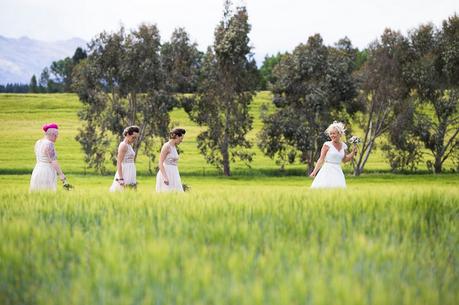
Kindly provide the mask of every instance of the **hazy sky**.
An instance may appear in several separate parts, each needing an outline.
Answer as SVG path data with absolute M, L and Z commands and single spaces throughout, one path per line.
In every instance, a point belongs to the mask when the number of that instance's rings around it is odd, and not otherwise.
M 252 30 L 250 36 L 258 61 L 267 53 L 272 54 L 278 51 L 291 50 L 301 42 L 305 42 L 310 35 L 320 33 L 327 44 L 332 44 L 347 35 L 356 47 L 363 48 L 380 35 L 386 27 L 399 30 L 404 33 L 422 23 L 431 22 L 439 26 L 443 20 L 455 13 L 459 13 L 459 0 L 273 0 L 235 0 L 234 3 L 246 3 Z M 117 30 L 121 23 L 130 30 L 142 22 L 157 23 L 164 41 L 169 38 L 174 28 L 185 27 L 191 38 L 199 44 L 199 48 L 203 50 L 213 42 L 213 32 L 222 15 L 223 0 L 43 0 L 0 0 L 0 35 L 15 38 L 26 36 L 41 40 L 62 40 L 74 37 L 80 37 L 88 41 L 98 33 L 104 30 L 111 31 Z

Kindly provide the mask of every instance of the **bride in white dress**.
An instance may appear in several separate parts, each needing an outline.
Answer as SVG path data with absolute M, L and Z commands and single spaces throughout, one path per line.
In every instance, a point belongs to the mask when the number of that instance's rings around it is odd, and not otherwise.
M 347 162 L 353 159 L 356 153 L 356 146 L 354 146 L 352 152 L 346 155 L 347 145 L 341 141 L 341 136 L 344 136 L 345 132 L 344 123 L 334 121 L 325 131 L 332 140 L 324 143 L 321 152 L 320 157 L 314 169 L 309 176 L 315 178 L 310 188 L 346 188 L 346 182 L 341 166 L 341 162 Z
M 183 129 L 179 128 L 176 128 L 170 132 L 170 140 L 163 145 L 161 150 L 159 164 L 159 170 L 157 174 L 156 183 L 156 191 L 159 192 L 171 192 L 169 191 L 184 192 L 178 169 L 178 164 L 179 156 L 176 147 L 178 145 L 183 141 L 184 135 L 187 132 Z
M 135 152 L 131 145 L 135 142 L 139 135 L 140 130 L 138 126 L 129 126 L 123 131 L 124 139 L 119 145 L 118 149 L 117 160 L 117 171 L 114 178 L 113 182 L 110 188 L 110 192 L 121 191 L 127 186 L 131 186 L 135 188 L 137 183 L 136 180 L 135 154 Z
M 58 135 L 58 125 L 54 123 L 44 125 L 42 129 L 45 133 L 44 138 L 37 141 L 35 145 L 36 164 L 32 173 L 30 184 L 30 192 L 45 190 L 56 191 L 57 173 L 62 181 L 65 181 L 65 176 L 57 160 L 57 155 L 54 144 L 56 142 Z

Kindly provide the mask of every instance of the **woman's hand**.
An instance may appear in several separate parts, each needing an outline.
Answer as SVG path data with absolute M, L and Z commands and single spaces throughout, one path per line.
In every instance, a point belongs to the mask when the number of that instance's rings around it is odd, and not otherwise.
M 62 172 L 59 176 L 60 180 L 63 181 L 67 178 L 65 176 Z
M 314 178 L 316 175 L 317 174 L 313 171 L 309 176 L 312 178 Z
M 122 186 L 124 186 L 125 183 L 123 178 L 117 178 L 116 181 Z
M 169 180 L 167 178 L 163 180 L 163 181 L 165 185 L 169 185 Z

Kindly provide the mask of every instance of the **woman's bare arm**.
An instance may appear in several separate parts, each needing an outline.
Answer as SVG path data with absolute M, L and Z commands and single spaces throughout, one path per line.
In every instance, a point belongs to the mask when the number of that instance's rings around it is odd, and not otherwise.
M 169 181 L 163 164 L 167 156 L 170 152 L 170 146 L 168 145 L 163 145 L 163 146 L 161 150 L 159 161 L 159 168 L 161 172 L 165 184 L 168 185 L 169 183 Z
M 65 176 L 57 160 L 57 157 L 55 149 L 54 143 L 50 142 L 48 146 L 45 148 L 45 152 L 53 168 L 58 174 L 61 180 L 65 180 Z
M 314 169 L 310 175 L 310 177 L 315 177 L 318 171 L 319 171 L 323 164 L 325 159 L 325 157 L 329 149 L 329 147 L 328 146 L 324 144 L 321 150 L 321 153 L 319 158 Z
M 124 180 L 122 180 L 123 178 L 122 163 L 124 159 L 126 153 L 128 149 L 128 148 L 127 144 L 123 142 L 124 143 L 121 143 L 118 149 L 117 160 L 117 170 L 119 182 L 122 186 L 124 184 Z
M 354 144 L 354 146 L 351 152 L 348 154 L 344 156 L 342 161 L 345 163 L 351 161 L 353 159 L 357 152 L 357 148 Z

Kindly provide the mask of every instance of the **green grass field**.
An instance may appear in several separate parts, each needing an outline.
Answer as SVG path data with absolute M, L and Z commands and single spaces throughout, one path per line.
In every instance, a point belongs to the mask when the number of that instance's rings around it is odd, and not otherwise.
M 79 145 L 74 139 L 79 124 L 76 113 L 80 105 L 75 95 L 0 95 L 0 132 L 4 143 L 0 148 L 0 304 L 385 304 L 456 304 L 459 297 L 459 175 L 454 173 L 438 175 L 396 175 L 388 173 L 388 166 L 379 151 L 372 156 L 368 167 L 371 173 L 357 177 L 347 176 L 348 190 L 320 191 L 308 189 L 311 182 L 304 173 L 304 165 L 290 165 L 284 175 L 278 175 L 275 163 L 257 151 L 252 169 L 236 163 L 232 178 L 222 177 L 198 155 L 194 140 L 199 131 L 182 110 L 174 110 L 171 119 L 188 130 L 180 165 L 183 181 L 193 187 L 185 194 L 156 194 L 154 177 L 148 173 L 148 161 L 142 156 L 136 165 L 140 173 L 138 190 L 117 194 L 107 192 L 113 177 L 96 175 L 85 167 Z M 30 174 L 34 165 L 33 144 L 41 136 L 40 125 L 53 120 L 60 124 L 60 137 L 56 145 L 61 164 L 75 190 L 67 192 L 59 188 L 57 193 L 28 193 Z M 254 141 L 261 126 L 257 111 L 261 103 L 270 101 L 269 93 L 261 92 L 252 106 L 256 129 L 249 135 Z
M 30 173 L 34 165 L 33 147 L 36 140 L 42 137 L 41 126 L 46 122 L 56 121 L 60 126 L 60 135 L 56 146 L 61 164 L 65 172 L 79 174 L 94 172 L 86 168 L 80 146 L 75 137 L 81 124 L 77 117 L 77 112 L 81 106 L 76 95 L 70 94 L 0 94 L 0 106 L 2 110 L 0 114 L 0 134 L 5 144 L 0 147 L 0 174 L 5 173 L 12 174 L 16 173 L 23 174 Z M 171 115 L 171 120 L 174 124 L 185 127 L 187 131 L 185 140 L 181 147 L 183 152 L 180 170 L 182 174 L 198 175 L 207 174 L 216 175 L 216 171 L 213 166 L 208 165 L 198 151 L 195 140 L 201 128 L 190 121 L 186 113 L 181 109 L 175 109 Z M 257 134 L 263 125 L 259 117 L 261 103 L 271 103 L 271 94 L 267 92 L 261 92 L 256 97 L 251 106 L 251 112 L 254 118 L 254 129 L 250 132 L 249 137 L 253 142 L 255 155 L 250 169 L 241 162 L 232 165 L 233 172 L 245 175 L 277 172 L 278 168 L 274 161 L 264 156 L 256 146 Z M 389 167 L 387 162 L 378 150 L 369 159 L 367 171 L 387 171 Z M 137 162 L 137 168 L 140 174 L 148 175 L 148 159 L 140 153 Z M 299 172 L 305 170 L 305 165 L 299 164 L 287 165 L 287 171 Z M 115 168 L 109 160 L 106 166 L 114 172 Z M 350 173 L 351 169 L 348 164 L 344 169 Z M 153 163 L 152 168 L 157 165 Z M 424 164 L 420 167 L 424 169 Z

